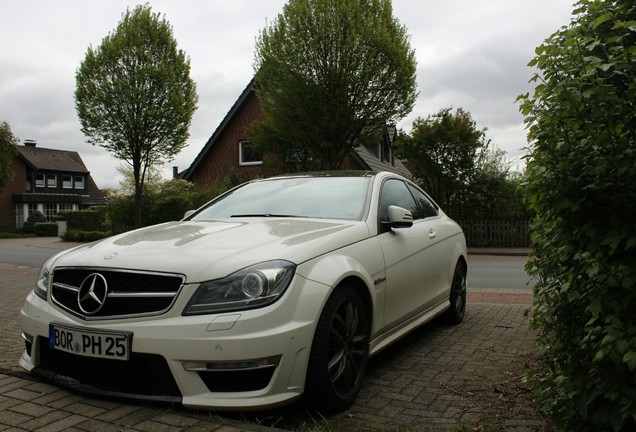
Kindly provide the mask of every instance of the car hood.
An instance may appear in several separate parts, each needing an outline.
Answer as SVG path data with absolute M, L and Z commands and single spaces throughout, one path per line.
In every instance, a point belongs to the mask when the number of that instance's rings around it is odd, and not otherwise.
M 299 264 L 312 258 L 360 241 L 369 236 L 367 224 L 357 221 L 330 221 L 311 219 L 274 218 L 253 218 L 197 222 L 190 221 L 165 223 L 133 231 L 79 247 L 60 254 L 50 263 L 55 266 L 109 267 L 186 274 L 188 284 L 224 277 L 252 264 L 275 259 L 283 259 Z

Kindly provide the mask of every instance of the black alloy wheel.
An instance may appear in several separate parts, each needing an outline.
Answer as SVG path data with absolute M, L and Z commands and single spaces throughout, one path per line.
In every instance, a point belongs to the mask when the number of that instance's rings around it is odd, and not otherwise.
M 450 324 L 458 324 L 462 322 L 465 316 L 467 287 L 466 276 L 466 267 L 462 262 L 458 262 L 455 268 L 449 297 L 450 307 L 445 313 L 444 318 Z
M 352 287 L 344 286 L 336 290 L 328 300 L 319 320 L 313 342 L 308 367 L 306 383 L 306 396 L 310 399 L 312 406 L 327 412 L 339 412 L 351 407 L 358 393 L 367 367 L 370 329 L 367 312 L 358 293 Z

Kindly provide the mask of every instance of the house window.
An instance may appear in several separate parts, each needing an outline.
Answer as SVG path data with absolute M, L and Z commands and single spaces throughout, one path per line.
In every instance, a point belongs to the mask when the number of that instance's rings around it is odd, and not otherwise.
M 62 178 L 63 184 L 64 185 L 62 185 L 64 189 L 72 189 L 73 185 L 73 180 L 72 176 L 68 175 L 64 175 Z
M 57 186 L 57 176 L 54 174 L 47 174 L 46 177 L 46 184 L 48 188 L 56 188 Z
M 22 204 L 17 204 L 16 207 L 16 220 L 17 228 L 22 228 L 24 224 L 25 218 L 25 208 L 26 206 Z
M 44 204 L 44 211 L 43 213 L 47 220 L 48 221 L 50 222 L 55 220 L 55 216 L 56 216 L 58 212 L 58 208 L 57 204 Z
M 36 173 L 35 176 L 35 186 L 38 187 L 45 187 L 45 175 L 42 173 Z
M 40 210 L 37 204 L 29 203 L 27 209 L 26 216 L 27 220 L 29 216 L 35 212 Z
M 74 185 L 75 189 L 84 189 L 84 177 L 80 176 L 75 176 L 74 179 Z
M 241 141 L 239 144 L 239 166 L 262 165 L 262 156 L 261 152 L 254 148 L 253 144 L 248 141 Z

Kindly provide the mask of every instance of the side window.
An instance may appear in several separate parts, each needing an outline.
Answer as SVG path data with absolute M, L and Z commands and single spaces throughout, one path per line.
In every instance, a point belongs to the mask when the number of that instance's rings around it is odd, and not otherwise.
M 439 215 L 438 209 L 435 205 L 427 196 L 414 186 L 409 184 L 408 187 L 418 205 L 418 209 L 417 212 L 413 212 L 414 219 L 422 219 L 430 217 L 434 217 Z
M 405 183 L 400 180 L 394 179 L 388 179 L 383 185 L 380 200 L 380 220 L 384 221 L 388 219 L 388 206 L 393 205 L 401 207 L 411 211 L 415 217 L 418 208 L 416 203 L 408 189 Z

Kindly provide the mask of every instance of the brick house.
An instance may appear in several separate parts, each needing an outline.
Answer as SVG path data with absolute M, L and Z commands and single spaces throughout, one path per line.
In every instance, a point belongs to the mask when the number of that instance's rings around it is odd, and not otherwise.
M 262 118 L 262 112 L 254 90 L 255 81 L 252 79 L 203 147 L 189 168 L 179 174 L 183 179 L 191 181 L 199 185 L 204 185 L 220 179 L 232 178 L 237 181 L 243 181 L 272 174 L 264 171 L 262 156 L 251 147 L 247 135 L 247 130 L 250 124 Z M 345 168 L 376 171 L 389 171 L 408 176 L 412 174 L 400 161 L 393 158 L 391 140 L 386 138 L 385 142 L 356 148 L 345 163 Z
M 17 146 L 18 154 L 12 161 L 12 170 L 14 174 L 13 180 L 5 185 L 4 193 L 0 197 L 0 228 L 11 230 L 22 227 L 29 215 L 36 210 L 44 214 L 51 222 L 57 213 L 64 210 L 77 210 L 96 205 L 102 205 L 106 203 L 105 195 L 96 185 L 78 153 L 73 151 L 60 150 L 41 148 L 33 141 L 26 141 L 24 146 Z

